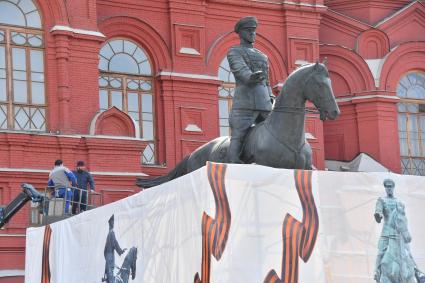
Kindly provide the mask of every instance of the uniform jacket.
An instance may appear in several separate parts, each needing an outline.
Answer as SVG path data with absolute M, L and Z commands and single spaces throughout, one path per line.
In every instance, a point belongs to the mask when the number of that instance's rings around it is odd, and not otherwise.
M 109 255 L 114 255 L 114 251 L 116 251 L 120 256 L 123 252 L 124 253 L 116 239 L 115 234 L 113 230 L 110 230 L 108 233 L 106 242 L 104 250 L 104 254 L 105 258 Z
M 233 105 L 232 109 L 243 109 L 252 110 L 271 111 L 272 104 L 271 99 L 272 93 L 269 82 L 269 69 L 267 56 L 257 49 L 243 46 L 232 46 L 228 52 L 227 57 L 230 68 L 235 77 L 236 85 L 233 101 Z M 249 79 L 252 73 L 257 71 L 262 71 L 265 77 L 263 81 L 254 85 L 249 83 Z
M 407 222 L 407 218 L 405 216 L 405 208 L 404 204 L 395 198 L 379 198 L 376 204 L 375 213 L 380 215 L 384 220 L 384 224 L 382 230 L 381 237 L 397 236 L 400 233 L 396 229 L 396 225 L 403 226 L 397 222 L 402 220 Z

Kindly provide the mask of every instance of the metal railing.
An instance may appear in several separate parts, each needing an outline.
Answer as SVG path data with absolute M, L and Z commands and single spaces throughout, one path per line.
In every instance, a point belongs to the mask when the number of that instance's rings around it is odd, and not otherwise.
M 64 188 L 60 186 L 47 186 L 44 191 L 44 199 L 41 205 L 31 207 L 31 217 L 30 221 L 32 226 L 45 225 L 67 218 L 87 210 L 95 208 L 102 205 L 101 193 L 85 190 L 75 187 Z

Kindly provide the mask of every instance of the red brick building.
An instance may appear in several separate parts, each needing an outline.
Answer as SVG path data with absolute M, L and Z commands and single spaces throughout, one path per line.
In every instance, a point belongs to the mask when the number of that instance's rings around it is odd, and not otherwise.
M 350 160 L 361 152 L 367 153 L 395 172 L 425 175 L 425 6 L 421 1 L 403 0 L 290 0 L 158 0 L 154 1 L 116 0 L 0 0 L 0 204 L 7 204 L 20 190 L 20 183 L 29 182 L 40 188 L 44 187 L 55 159 L 62 158 L 66 166 L 73 168 L 77 160 L 85 160 L 94 177 L 104 204 L 139 191 L 134 183 L 137 176 L 165 174 L 185 155 L 215 136 L 228 134 L 227 119 L 234 82 L 225 59 L 228 48 L 238 43 L 238 36 L 232 32 L 235 23 L 241 16 L 254 15 L 259 19 L 256 47 L 269 56 L 271 82 L 277 94 L 288 74 L 300 64 L 327 57 L 334 90 L 341 109 L 339 120 L 323 123 L 314 115 L 308 117 L 305 128 L 314 151 L 314 165 L 323 170 L 325 159 Z M 25 229 L 29 224 L 30 213 L 27 206 L 0 233 L 0 282 L 23 282 Z

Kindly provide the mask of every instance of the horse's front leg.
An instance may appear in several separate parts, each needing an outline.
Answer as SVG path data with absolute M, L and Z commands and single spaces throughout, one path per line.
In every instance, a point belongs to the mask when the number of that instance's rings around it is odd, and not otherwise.
M 307 141 L 306 141 L 302 149 L 301 150 L 299 158 L 300 159 L 297 165 L 299 168 L 307 170 L 311 170 L 312 168 L 312 152 L 311 147 Z

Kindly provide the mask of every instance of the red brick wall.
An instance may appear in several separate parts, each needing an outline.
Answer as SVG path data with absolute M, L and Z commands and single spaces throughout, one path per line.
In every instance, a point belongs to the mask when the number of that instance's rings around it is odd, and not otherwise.
M 18 193 L 20 182 L 29 182 L 41 188 L 45 185 L 47 174 L 56 158 L 62 158 L 67 166 L 72 167 L 78 159 L 86 160 L 89 170 L 99 172 L 128 172 L 161 175 L 168 171 L 184 156 L 203 143 L 218 135 L 217 87 L 221 82 L 215 79 L 219 65 L 230 46 L 238 43 L 238 37 L 232 32 L 235 22 L 244 15 L 256 15 L 259 21 L 256 46 L 269 56 L 272 86 L 283 82 L 296 67 L 295 60 L 313 62 L 320 57 L 329 59 L 329 70 L 334 81 L 335 94 L 339 97 L 342 114 L 339 120 L 322 123 L 315 115 L 307 119 L 306 128 L 316 139 L 311 141 L 314 153 L 314 164 L 323 170 L 325 158 L 349 160 L 361 151 L 365 151 L 397 172 L 400 165 L 398 146 L 395 100 L 379 98 L 375 96 L 394 96 L 397 81 L 403 73 L 413 69 L 424 69 L 424 34 L 421 27 L 414 24 L 422 19 L 423 7 L 417 3 L 403 13 L 375 27 L 380 32 L 369 32 L 370 24 L 381 20 L 404 5 L 406 1 L 357 1 L 357 6 L 346 0 L 324 1 L 316 0 L 287 2 L 277 1 L 212 0 L 208 1 L 187 0 L 126 1 L 92 0 L 86 1 L 40 0 L 38 6 L 43 16 L 45 43 L 46 94 L 48 103 L 48 134 L 40 134 L 0 132 L 0 168 L 15 169 L 10 172 L 0 171 L 0 204 L 7 203 Z M 89 134 L 89 125 L 99 109 L 98 82 L 98 53 L 104 41 L 117 37 L 131 39 L 145 49 L 151 61 L 154 77 L 157 151 L 158 163 L 166 166 L 140 166 L 140 155 L 147 143 L 134 139 L 114 139 L 79 136 Z M 103 192 L 102 198 L 105 203 L 139 191 L 134 184 L 136 176 L 110 175 L 94 175 L 98 189 Z M 0 268 L 23 269 L 24 257 L 24 242 L 22 236 L 16 237 L 1 238 L 0 251 Z M 28 224 L 28 208 L 24 208 L 0 234 L 23 234 Z M 376 84 L 373 75 L 362 54 L 377 54 L 388 57 L 382 67 L 380 84 Z M 376 34 L 381 45 L 374 50 L 365 49 L 362 42 L 372 42 Z M 366 2 L 375 2 L 379 4 L 372 7 L 368 18 L 361 18 Z M 184 131 L 186 125 L 194 121 L 200 124 L 201 132 Z M 56 24 L 84 31 L 51 30 Z M 200 55 L 180 53 L 182 47 L 195 49 Z M 87 34 L 83 31 L 100 32 L 105 36 Z M 21 168 L 34 169 L 34 173 L 22 172 Z M 343 13 L 364 21 L 356 21 Z M 205 76 L 196 78 L 189 74 Z M 411 38 L 417 42 L 407 43 Z
M 400 172 L 400 158 L 397 121 L 396 94 L 397 85 L 400 78 L 408 72 L 413 71 L 425 71 L 424 65 L 425 59 L 425 35 L 423 25 L 417 25 L 423 20 L 424 6 L 417 2 L 401 0 L 397 1 L 375 1 L 365 0 L 359 1 L 329 0 L 325 2 L 330 8 L 323 16 L 320 32 L 320 51 L 321 57 L 329 57 L 329 69 L 334 85 L 335 94 L 338 98 L 341 109 L 341 117 L 335 121 L 329 121 L 324 124 L 325 148 L 325 155 L 326 159 L 345 160 L 350 160 L 361 152 L 365 152 L 372 156 L 394 172 Z
M 23 276 L 10 276 L 12 277 L 8 277 L 0 278 L 0 283 L 23 283 L 25 280 Z

